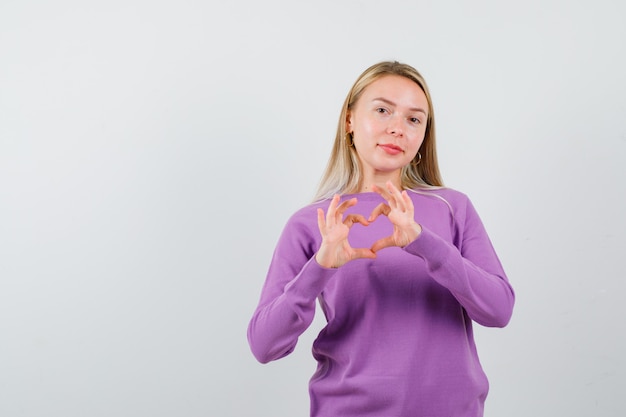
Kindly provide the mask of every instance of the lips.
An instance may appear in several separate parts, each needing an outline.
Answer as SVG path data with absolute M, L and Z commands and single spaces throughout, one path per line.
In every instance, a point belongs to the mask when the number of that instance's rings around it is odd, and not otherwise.
M 378 146 L 388 154 L 392 155 L 396 155 L 403 152 L 403 149 L 396 145 L 388 143 L 384 144 L 379 144 Z

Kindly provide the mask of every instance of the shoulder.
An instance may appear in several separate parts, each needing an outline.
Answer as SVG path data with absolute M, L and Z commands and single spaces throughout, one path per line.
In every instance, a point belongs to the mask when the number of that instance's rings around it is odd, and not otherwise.
M 445 198 L 450 201 L 456 201 L 454 202 L 469 200 L 466 194 L 458 190 L 446 187 L 438 187 L 436 188 L 430 188 L 416 189 L 410 190 L 416 193 L 424 195 L 434 195 Z
M 466 236 L 478 236 L 484 233 L 484 228 L 480 217 L 470 199 L 465 193 L 449 188 L 440 188 L 436 189 L 426 189 L 414 190 L 414 193 L 423 197 L 421 198 L 436 198 L 447 206 L 450 221 L 449 225 L 452 227 L 455 245 L 460 248 L 463 240 Z M 437 212 L 441 215 L 441 211 Z
M 441 187 L 440 188 L 416 189 L 409 190 L 411 195 L 414 200 L 420 198 L 437 199 L 448 206 L 454 216 L 461 213 L 464 213 L 469 205 L 471 208 L 471 202 L 469 197 L 463 192 L 451 188 Z
M 304 206 L 293 213 L 287 220 L 278 242 L 277 252 L 289 254 L 284 256 L 295 256 L 300 253 L 305 253 L 307 258 L 313 255 L 318 248 L 321 242 L 321 237 L 318 226 L 317 219 L 317 209 L 323 207 L 324 211 L 330 202 L 326 200 Z
M 328 207 L 330 200 L 321 200 L 304 206 L 294 212 L 289 218 L 288 223 L 309 223 L 312 221 L 317 225 L 317 209 L 321 208 L 325 210 Z
M 299 234 L 310 235 L 317 236 L 318 232 L 317 215 L 317 209 L 321 208 L 325 210 L 328 206 L 330 200 L 320 200 L 322 201 L 315 202 L 302 207 L 294 212 L 287 220 L 285 227 L 285 231 L 289 233 L 297 232 Z

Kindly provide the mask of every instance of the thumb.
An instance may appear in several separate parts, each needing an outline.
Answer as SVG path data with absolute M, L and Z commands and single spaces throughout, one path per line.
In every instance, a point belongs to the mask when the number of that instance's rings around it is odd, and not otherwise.
M 373 244 L 371 248 L 371 251 L 375 253 L 382 249 L 389 247 L 396 246 L 394 240 L 392 236 L 388 236 L 380 239 Z
M 375 252 L 370 249 L 362 248 L 357 248 L 355 249 L 354 250 L 353 259 L 367 258 L 368 259 L 374 259 L 377 257 L 376 256 Z
M 387 204 L 383 203 L 381 203 L 375 207 L 372 211 L 368 219 L 369 222 L 373 222 L 379 215 L 389 216 L 388 215 L 390 211 L 390 207 Z

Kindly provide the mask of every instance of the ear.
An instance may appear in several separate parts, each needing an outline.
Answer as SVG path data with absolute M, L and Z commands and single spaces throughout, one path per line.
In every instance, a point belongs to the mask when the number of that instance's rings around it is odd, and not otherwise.
M 351 133 L 353 131 L 352 122 L 352 116 L 350 111 L 348 109 L 346 116 L 346 127 L 345 125 L 346 131 L 347 133 Z

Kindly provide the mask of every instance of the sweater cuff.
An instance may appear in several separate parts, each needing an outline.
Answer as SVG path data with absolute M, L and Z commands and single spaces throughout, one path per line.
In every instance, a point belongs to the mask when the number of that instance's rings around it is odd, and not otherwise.
M 451 248 L 447 242 L 430 230 L 422 226 L 422 231 L 417 239 L 405 246 L 404 250 L 409 253 L 421 257 L 426 261 L 430 268 L 435 269 L 445 264 L 449 256 Z

